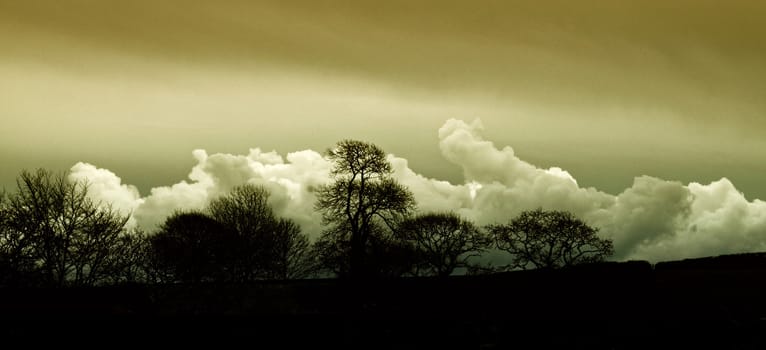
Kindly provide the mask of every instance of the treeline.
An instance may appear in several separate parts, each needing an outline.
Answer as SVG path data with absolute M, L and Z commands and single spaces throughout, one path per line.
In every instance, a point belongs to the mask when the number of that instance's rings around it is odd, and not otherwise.
M 55 174 L 46 170 L 24 171 L 18 176 L 16 192 L 0 196 L 0 286 L 87 286 L 126 283 L 167 283 L 244 282 L 268 279 L 295 279 L 311 277 L 337 277 L 351 279 L 394 278 L 404 276 L 447 276 L 458 271 L 471 274 L 534 268 L 555 268 L 604 260 L 613 253 L 612 241 L 597 237 L 597 230 L 567 212 L 538 209 L 524 212 L 506 223 L 481 227 L 453 212 L 417 213 L 413 194 L 392 177 L 392 169 L 382 149 L 369 143 L 344 139 L 328 151 L 327 156 L 333 163 L 332 182 L 318 188 L 315 208 L 322 216 L 323 232 L 313 243 L 293 220 L 278 217 L 268 203 L 269 193 L 265 188 L 247 184 L 211 201 L 203 210 L 175 212 L 154 232 L 125 228 L 129 218 L 106 203 L 98 203 L 90 199 L 88 182 L 69 181 L 67 174 Z M 481 255 L 493 248 L 508 252 L 511 264 L 498 266 L 482 262 Z

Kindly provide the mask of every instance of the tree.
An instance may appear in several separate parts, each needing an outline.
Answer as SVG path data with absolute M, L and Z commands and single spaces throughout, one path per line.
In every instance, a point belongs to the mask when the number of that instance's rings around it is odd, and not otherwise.
M 44 284 L 57 286 L 70 285 L 94 285 L 106 280 L 113 269 L 109 257 L 117 252 L 117 244 L 128 218 L 106 205 L 91 200 L 88 195 L 88 183 L 83 181 L 70 181 L 65 174 L 55 174 L 41 169 L 34 173 L 23 171 L 17 180 L 17 192 L 9 197 L 3 209 L 5 222 L 0 239 L 0 248 L 7 264 L 13 270 L 37 274 Z
M 385 278 L 398 277 L 412 273 L 418 261 L 417 253 L 412 245 L 394 236 L 390 229 L 374 222 L 370 228 L 368 239 L 364 247 L 365 265 L 356 270 L 357 277 L 370 277 Z M 341 225 L 335 227 L 331 227 L 324 231 L 321 236 L 314 245 L 312 255 L 315 256 L 318 272 L 330 273 L 343 278 L 352 278 L 350 264 L 351 248 L 350 231 Z
M 167 282 L 182 282 L 189 283 L 230 281 L 235 278 L 239 258 L 243 245 L 239 236 L 228 228 L 204 213 L 196 212 L 176 212 L 167 218 L 160 228 L 159 232 L 150 238 L 153 258 L 156 267 Z
M 350 241 L 348 238 L 348 230 L 342 229 L 332 230 L 335 228 L 331 227 L 323 231 L 321 235 L 313 245 L 311 255 L 315 257 L 316 261 L 316 265 L 315 269 L 318 275 L 323 275 L 328 274 L 343 277 L 348 277 L 349 272 Z
M 311 254 L 311 245 L 307 235 L 303 234 L 300 228 L 294 221 L 285 219 L 279 219 L 274 230 L 274 250 L 270 255 L 273 260 L 273 277 L 279 279 L 296 279 L 308 277 L 314 272 L 315 265 L 314 258 Z
M 483 233 L 471 222 L 462 218 L 458 214 L 451 213 L 428 213 L 409 218 L 402 223 L 397 231 L 399 237 L 403 240 L 411 243 L 418 253 L 423 270 L 418 269 L 417 274 L 425 273 L 430 275 L 449 276 L 457 267 L 469 267 L 469 259 L 477 256 L 487 248 L 491 242 L 488 236 Z
M 322 213 L 324 225 L 328 226 L 325 241 L 336 242 L 348 248 L 348 275 L 353 278 L 359 278 L 369 274 L 368 257 L 368 245 L 376 225 L 393 229 L 400 220 L 414 209 L 415 203 L 411 192 L 391 177 L 392 169 L 383 150 L 374 144 L 351 140 L 343 140 L 327 152 L 327 157 L 334 163 L 330 174 L 333 180 L 330 184 L 319 187 L 317 191 L 318 199 L 314 208 Z
M 273 260 L 271 254 L 274 244 L 273 232 L 277 221 L 268 202 L 269 193 L 264 187 L 251 185 L 246 185 L 233 188 L 228 194 L 213 199 L 209 204 L 207 209 L 211 217 L 241 237 L 241 254 L 237 256 L 235 271 L 238 280 L 245 281 L 268 277 L 273 269 Z
M 5 191 L 0 192 L 0 287 L 5 286 L 16 286 L 28 284 L 34 284 L 29 282 L 34 266 L 32 259 L 24 259 L 25 255 L 22 247 L 19 241 L 23 237 L 11 228 L 11 223 L 9 215 L 9 209 L 7 206 Z
M 246 281 L 260 278 L 281 279 L 302 278 L 308 275 L 313 264 L 309 255 L 310 241 L 293 220 L 277 218 L 268 202 L 270 194 L 264 187 L 250 184 L 236 187 L 227 194 L 212 200 L 208 207 L 211 217 L 239 235 L 241 239 L 242 249 L 237 266 L 240 280 Z
M 368 270 L 367 274 L 381 278 L 395 278 L 408 275 L 414 275 L 418 265 L 422 260 L 420 253 L 414 245 L 397 237 L 386 227 L 376 225 L 374 230 L 370 236 L 366 253 Z
M 497 248 L 510 253 L 513 257 L 512 268 L 526 269 L 530 267 L 539 268 L 557 268 L 570 266 L 578 264 L 601 261 L 613 254 L 613 246 L 611 241 L 597 237 L 598 229 L 591 227 L 570 213 L 563 211 L 544 211 L 540 208 L 532 211 L 524 211 L 507 225 L 491 225 L 487 227 L 494 237 Z
M 158 278 L 153 278 L 156 272 L 152 270 L 150 255 L 152 251 L 150 237 L 142 229 L 137 228 L 124 232 L 120 237 L 116 245 L 118 253 L 110 257 L 110 265 L 114 267 L 110 277 L 110 284 L 129 283 L 138 283 L 157 282 Z

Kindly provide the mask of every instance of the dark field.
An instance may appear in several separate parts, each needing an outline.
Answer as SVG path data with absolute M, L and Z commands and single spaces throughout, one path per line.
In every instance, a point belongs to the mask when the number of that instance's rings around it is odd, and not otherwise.
M 3 335 L 42 342 L 40 335 L 56 334 L 68 342 L 79 337 L 86 343 L 100 337 L 117 343 L 162 341 L 170 343 L 257 344 L 297 345 L 365 348 L 571 348 L 594 349 L 695 348 L 762 348 L 766 345 L 765 256 L 760 253 L 662 263 L 652 266 L 645 262 L 605 263 L 562 270 L 514 272 L 480 276 L 456 276 L 448 278 L 409 278 L 361 283 L 353 283 L 332 279 L 263 282 L 243 285 L 206 284 L 196 285 L 130 285 L 97 288 L 35 289 L 2 290 L 0 297 L 0 316 L 3 320 Z

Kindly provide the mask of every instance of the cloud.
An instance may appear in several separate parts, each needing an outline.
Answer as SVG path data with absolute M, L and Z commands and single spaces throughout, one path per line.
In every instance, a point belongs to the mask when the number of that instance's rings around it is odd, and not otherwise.
M 286 160 L 275 152 L 264 152 L 256 148 L 250 150 L 249 155 L 215 154 L 209 155 L 203 150 L 196 150 L 192 153 L 197 163 L 190 172 L 188 179 L 172 185 L 153 188 L 148 196 L 144 197 L 133 214 L 141 227 L 151 230 L 155 229 L 168 215 L 178 210 L 196 210 L 203 209 L 211 199 L 225 194 L 234 187 L 245 184 L 262 185 L 272 193 L 269 200 L 277 215 L 293 219 L 302 226 L 305 231 L 312 233 L 320 232 L 320 216 L 313 211 L 314 196 L 313 192 L 315 188 L 329 180 L 330 163 L 315 151 L 303 151 L 290 153 L 286 156 Z
M 523 211 L 541 207 L 546 209 L 567 210 L 600 229 L 600 235 L 613 240 L 615 247 L 615 259 L 643 259 L 654 261 L 739 252 L 766 250 L 766 202 L 759 200 L 749 201 L 725 178 L 706 185 L 697 183 L 684 184 L 648 176 L 636 176 L 632 186 L 615 195 L 589 187 L 580 187 L 574 177 L 565 170 L 557 167 L 543 169 L 518 158 L 510 146 L 499 148 L 482 136 L 483 126 L 479 120 L 470 123 L 450 118 L 438 131 L 439 147 L 445 159 L 463 169 L 464 183 L 458 184 L 426 177 L 412 170 L 406 158 L 388 155 L 395 177 L 413 192 L 420 211 L 455 211 L 479 224 L 505 223 Z M 284 157 L 273 151 L 267 153 L 256 147 L 246 155 L 217 153 L 210 155 L 204 150 L 194 150 L 193 155 L 197 163 L 191 170 L 188 178 L 173 185 L 153 188 L 147 196 L 140 197 L 135 187 L 123 184 L 113 172 L 80 162 L 73 167 L 71 177 L 89 179 L 94 197 L 132 213 L 134 223 L 151 230 L 176 209 L 202 209 L 211 199 L 226 193 L 235 186 L 248 183 L 265 186 L 271 193 L 270 202 L 278 215 L 296 220 L 313 238 L 319 233 L 321 217 L 312 209 L 315 201 L 314 188 L 330 181 L 331 163 L 318 152 L 307 150 L 289 153 Z M 502 260 L 502 255 L 492 255 Z
M 631 187 L 616 195 L 605 193 L 592 188 L 582 188 L 568 172 L 559 168 L 541 169 L 516 157 L 511 147 L 498 148 L 481 137 L 482 125 L 478 120 L 470 124 L 457 120 L 449 120 L 439 131 L 440 147 L 445 158 L 462 168 L 466 181 L 481 184 L 469 206 L 459 208 L 480 223 L 505 222 L 522 211 L 538 207 L 571 211 L 601 230 L 601 235 L 612 239 L 615 245 L 615 259 L 645 259 L 653 261 L 719 254 L 762 250 L 766 249 L 766 202 L 755 200 L 750 202 L 725 178 L 707 185 L 696 183 L 685 185 L 676 181 L 669 181 L 647 176 L 636 177 Z
M 688 189 L 679 182 L 667 181 L 647 176 L 636 177 L 632 186 L 616 196 L 612 205 L 588 214 L 594 221 L 614 243 L 617 257 L 631 257 L 635 251 L 644 248 L 652 248 L 670 239 L 683 228 L 687 220 L 693 198 Z
M 89 187 L 88 193 L 92 200 L 104 204 L 109 204 L 115 209 L 124 215 L 131 215 L 127 225 L 132 228 L 137 224 L 136 217 L 133 215 L 136 209 L 142 205 L 144 201 L 140 196 L 138 189 L 135 186 L 124 184 L 118 176 L 109 170 L 98 168 L 93 165 L 81 162 L 79 162 L 71 168 L 68 176 L 71 181 L 86 181 Z
M 537 207 L 552 209 L 568 210 L 580 215 L 608 206 L 614 201 L 614 197 L 591 188 L 580 188 L 574 178 L 567 172 L 559 168 L 541 169 L 518 158 L 510 146 L 499 149 L 491 142 L 484 140 L 481 134 L 483 126 L 479 120 L 469 124 L 459 120 L 451 119 L 439 130 L 440 148 L 444 157 L 449 161 L 462 168 L 466 182 L 480 184 L 481 188 L 477 189 L 471 208 L 474 217 L 481 222 L 506 221 L 524 210 Z

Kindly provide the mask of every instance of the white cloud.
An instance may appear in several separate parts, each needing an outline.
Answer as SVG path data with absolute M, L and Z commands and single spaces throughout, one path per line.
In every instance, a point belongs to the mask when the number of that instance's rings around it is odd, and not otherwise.
M 95 184 L 90 188 L 94 196 L 108 202 L 114 202 L 115 206 L 129 208 L 133 215 L 132 220 L 145 229 L 153 230 L 169 215 L 177 210 L 194 210 L 204 208 L 211 199 L 224 194 L 236 186 L 248 183 L 265 186 L 271 193 L 270 202 L 278 215 L 296 220 L 307 232 L 315 233 L 320 230 L 320 216 L 313 211 L 314 196 L 313 189 L 329 180 L 330 163 L 315 151 L 305 151 L 290 153 L 286 156 L 287 162 L 275 152 L 263 152 L 258 148 L 250 150 L 249 155 L 215 154 L 209 155 L 203 150 L 196 150 L 192 152 L 197 163 L 192 169 L 187 179 L 172 185 L 153 188 L 147 196 L 140 198 L 135 187 L 122 185 L 120 179 L 108 170 L 98 168 L 89 164 L 79 163 L 72 168 L 72 176 L 79 178 L 87 178 Z
M 607 206 L 614 202 L 614 197 L 591 188 L 580 188 L 570 174 L 559 168 L 541 169 L 516 157 L 512 148 L 508 146 L 499 149 L 481 136 L 482 124 L 478 121 L 468 124 L 462 121 L 451 119 L 439 130 L 440 146 L 442 153 L 447 160 L 462 168 L 467 183 L 480 184 L 481 188 L 476 191 L 470 209 L 473 213 L 472 217 L 481 223 L 504 222 L 517 215 L 524 210 L 540 207 L 551 209 L 570 210 L 579 216 Z
M 542 169 L 517 157 L 510 146 L 499 148 L 482 137 L 482 124 L 478 120 L 471 123 L 450 119 L 438 131 L 440 150 L 445 158 L 463 169 L 464 184 L 456 184 L 426 177 L 413 171 L 405 158 L 388 155 L 395 177 L 413 192 L 420 211 L 440 211 L 453 210 L 481 225 L 507 222 L 522 211 L 539 207 L 570 211 L 601 230 L 601 235 L 614 241 L 617 259 L 646 259 L 652 261 L 766 249 L 766 201 L 747 201 L 726 178 L 706 185 L 695 183 L 687 184 L 645 176 L 635 178 L 633 185 L 616 195 L 581 186 L 566 170 L 556 167 Z M 197 162 L 187 179 L 173 185 L 154 188 L 146 197 L 140 197 L 135 187 L 123 184 L 114 173 L 88 164 L 79 163 L 73 167 L 71 177 L 90 179 L 94 197 L 112 203 L 119 208 L 133 213 L 133 220 L 146 229 L 152 229 L 176 209 L 201 209 L 213 198 L 225 193 L 235 186 L 247 183 L 262 185 L 272 191 L 271 203 L 278 215 L 294 219 L 310 234 L 315 236 L 320 230 L 320 216 L 312 209 L 316 198 L 313 189 L 329 180 L 330 162 L 319 153 L 309 150 L 290 153 L 284 156 L 254 148 L 247 155 L 217 154 L 208 155 L 204 150 L 194 150 L 193 155 Z
M 112 172 L 106 169 L 97 168 L 90 164 L 79 162 L 70 169 L 69 178 L 72 181 L 81 181 L 86 180 L 89 187 L 89 196 L 95 201 L 104 204 L 109 204 L 124 215 L 132 214 L 144 201 L 140 196 L 138 189 L 135 186 L 123 184 L 120 178 Z M 127 226 L 132 227 L 137 224 L 135 216 L 131 215 Z
M 679 182 L 673 182 L 647 176 L 634 178 L 633 186 L 616 196 L 612 205 L 586 214 L 593 222 L 597 226 L 601 228 L 605 235 L 613 240 L 617 257 L 645 258 L 640 254 L 636 257 L 634 254 L 637 249 L 647 248 L 651 249 L 673 238 L 676 233 L 682 230 L 687 220 L 693 198 L 688 189 Z

